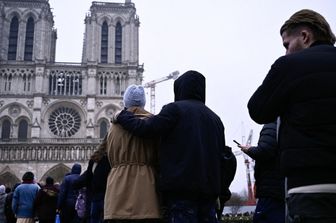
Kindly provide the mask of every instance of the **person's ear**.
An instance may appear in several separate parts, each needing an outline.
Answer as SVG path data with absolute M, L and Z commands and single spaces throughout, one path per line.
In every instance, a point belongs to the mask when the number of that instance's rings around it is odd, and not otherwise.
M 301 36 L 303 44 L 307 46 L 311 46 L 310 45 L 312 42 L 312 33 L 305 29 L 301 31 Z

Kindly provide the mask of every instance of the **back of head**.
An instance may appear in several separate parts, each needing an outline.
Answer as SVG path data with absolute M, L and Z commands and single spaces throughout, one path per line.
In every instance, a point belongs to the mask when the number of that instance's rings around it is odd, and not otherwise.
M 315 41 L 319 41 L 326 42 L 330 44 L 334 45 L 336 40 L 335 36 L 331 30 L 330 26 L 323 16 L 320 14 L 312 10 L 307 9 L 303 9 L 293 14 L 283 25 L 280 30 L 280 32 L 281 36 L 285 31 L 289 34 L 296 31 L 297 28 L 306 26 L 306 27 L 310 28 L 313 33 Z
M 144 108 L 146 101 L 145 92 L 143 87 L 139 85 L 130 85 L 126 90 L 123 97 L 123 101 L 126 108 L 133 107 L 140 107 Z
M 22 181 L 33 181 L 34 179 L 34 174 L 31 172 L 29 171 L 25 173 L 24 174 L 22 177 Z
M 189 70 L 179 77 L 174 83 L 174 87 L 175 101 L 192 99 L 194 100 L 198 100 L 204 103 L 205 103 L 205 78 L 202 74 L 198 72 L 193 70 Z
M 46 185 L 51 186 L 54 184 L 54 179 L 52 177 L 48 176 L 46 179 Z
M 4 194 L 5 193 L 6 187 L 4 185 L 0 185 L 0 194 Z
M 79 163 L 75 163 L 72 167 L 71 172 L 71 174 L 80 174 L 81 172 L 81 165 Z

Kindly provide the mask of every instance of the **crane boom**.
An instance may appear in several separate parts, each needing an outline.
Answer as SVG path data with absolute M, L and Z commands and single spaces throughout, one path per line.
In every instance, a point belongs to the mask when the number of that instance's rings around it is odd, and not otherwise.
M 155 80 L 153 80 L 144 84 L 143 87 L 148 88 L 150 88 L 150 109 L 151 113 L 155 114 L 155 88 L 156 84 L 160 83 L 167 80 L 171 79 L 176 80 L 179 74 L 179 71 L 175 71 L 165 76 Z
M 250 171 L 251 173 L 250 166 L 250 160 L 248 156 L 246 155 L 245 154 L 244 159 L 246 167 L 247 182 L 248 190 L 248 199 L 247 203 L 251 205 L 254 205 L 255 203 L 255 199 L 253 191 L 253 188 L 251 180 Z M 251 129 L 248 137 L 246 142 L 246 146 L 251 146 L 253 133 L 253 129 Z

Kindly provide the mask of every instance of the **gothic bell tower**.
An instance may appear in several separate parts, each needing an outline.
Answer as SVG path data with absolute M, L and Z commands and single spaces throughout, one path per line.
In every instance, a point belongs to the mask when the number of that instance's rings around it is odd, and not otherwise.
M 33 1 L 29 0 L 12 1 L 6 0 L 2 0 L 0 3 L 0 14 L 1 12 L 0 21 L 0 61 L 38 61 L 55 62 L 56 31 L 53 27 L 54 25 L 53 15 L 47 0 L 37 0 Z

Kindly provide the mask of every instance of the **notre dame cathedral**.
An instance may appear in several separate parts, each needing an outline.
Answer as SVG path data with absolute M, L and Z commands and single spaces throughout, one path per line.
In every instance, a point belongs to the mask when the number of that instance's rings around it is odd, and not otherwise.
M 129 84 L 141 84 L 143 76 L 143 65 L 139 65 L 139 21 L 134 3 L 128 0 L 123 3 L 101 2 L 93 2 L 88 13 L 84 18 L 85 28 L 81 63 L 59 63 L 55 61 L 57 34 L 54 24 L 54 18 L 48 0 L 0 0 L 0 141 L 0 183 L 9 186 L 21 181 L 22 175 L 27 171 L 31 171 L 35 174 L 37 182 L 43 182 L 47 176 L 51 176 L 59 183 L 75 162 L 82 164 L 82 169 L 86 169 L 87 162 L 90 156 L 107 132 L 110 124 L 109 119 L 115 112 L 123 107 L 122 100 L 123 92 Z

